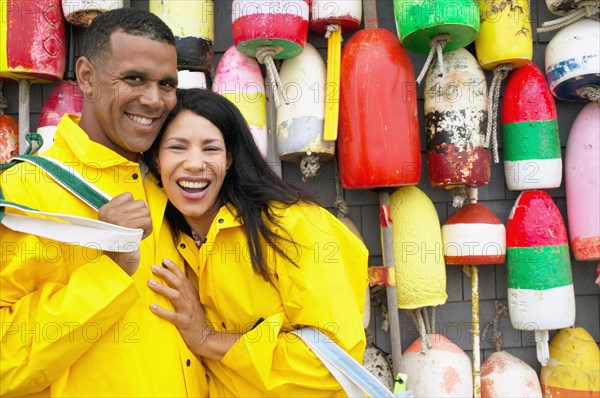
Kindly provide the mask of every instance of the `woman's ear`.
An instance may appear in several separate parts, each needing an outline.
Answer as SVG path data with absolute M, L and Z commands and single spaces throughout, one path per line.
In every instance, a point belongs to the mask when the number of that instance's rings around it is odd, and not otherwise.
M 227 152 L 226 169 L 227 171 L 230 168 L 233 162 L 233 157 L 230 152 Z

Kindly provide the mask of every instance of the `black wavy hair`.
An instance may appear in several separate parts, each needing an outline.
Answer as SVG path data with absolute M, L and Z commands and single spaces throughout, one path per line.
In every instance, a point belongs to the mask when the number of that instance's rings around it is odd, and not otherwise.
M 175 46 L 175 38 L 170 28 L 157 16 L 147 11 L 134 8 L 122 8 L 109 11 L 101 14 L 94 18 L 84 34 L 82 44 L 81 55 L 95 62 L 101 63 L 105 56 L 111 52 L 110 36 L 118 30 L 131 35 L 145 37 L 153 40 L 167 43 Z
M 307 192 L 283 180 L 275 174 L 261 155 L 255 143 L 245 119 L 236 106 L 226 98 L 207 89 L 177 89 L 177 104 L 166 120 L 157 138 L 150 149 L 143 155 L 151 171 L 161 179 L 154 160 L 165 130 L 177 115 L 183 111 L 188 110 L 207 119 L 220 130 L 224 138 L 226 150 L 232 159 L 232 163 L 226 175 L 218 197 L 223 205 L 230 204 L 234 206 L 246 232 L 254 272 L 269 281 L 270 277 L 263 249 L 260 244 L 260 236 L 276 252 L 291 262 L 296 264 L 278 245 L 280 240 L 293 243 L 291 236 L 281 225 L 270 206 L 288 206 L 301 202 L 318 204 L 315 198 Z M 181 232 L 192 234 L 182 214 L 169 202 L 165 215 L 177 238 Z M 274 233 L 271 227 L 278 227 L 284 232 L 285 236 Z

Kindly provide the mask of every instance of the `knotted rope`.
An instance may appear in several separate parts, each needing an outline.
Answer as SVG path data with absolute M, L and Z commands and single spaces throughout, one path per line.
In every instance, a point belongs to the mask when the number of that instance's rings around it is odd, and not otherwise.
M 502 82 L 515 67 L 512 63 L 500 64 L 494 69 L 492 81 L 488 95 L 488 122 L 487 124 L 485 145 L 488 149 L 492 145 L 494 163 L 499 163 L 497 130 L 497 122 L 499 102 L 500 88 Z
M 591 101 L 596 102 L 599 106 L 600 104 L 600 87 L 598 86 L 586 86 L 577 90 L 577 94 L 584 98 L 588 99 Z
M 278 109 L 281 105 L 279 94 L 283 97 L 285 103 L 289 104 L 290 102 L 285 92 L 283 84 L 280 78 L 276 67 L 272 57 L 280 51 L 280 48 L 269 46 L 262 46 L 257 49 L 256 56 L 259 63 L 265 65 L 270 83 L 273 88 L 275 105 Z
M 300 167 L 302 174 L 302 178 L 304 182 L 309 178 L 316 176 L 320 168 L 320 163 L 318 155 L 312 155 L 308 152 L 302 159 L 300 163 Z
M 326 31 L 324 36 L 327 40 L 329 38 L 332 32 L 340 30 L 340 26 L 337 24 L 331 24 L 327 26 Z
M 420 85 L 423 79 L 433 60 L 435 54 L 437 54 L 438 65 L 439 71 L 439 77 L 443 76 L 444 71 L 443 58 L 443 49 L 452 36 L 449 34 L 443 34 L 433 37 L 430 41 L 430 51 L 427 58 L 425 63 L 419 75 L 416 80 L 417 85 Z
M 577 8 L 570 11 L 562 17 L 551 21 L 544 22 L 541 28 L 536 29 L 538 33 L 542 33 L 562 28 L 571 24 L 585 17 L 598 21 L 598 14 L 600 11 L 600 0 L 584 0 L 576 4 Z

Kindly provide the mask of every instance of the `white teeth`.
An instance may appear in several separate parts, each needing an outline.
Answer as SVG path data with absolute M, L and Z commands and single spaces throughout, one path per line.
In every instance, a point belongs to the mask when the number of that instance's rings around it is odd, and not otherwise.
M 152 123 L 153 119 L 149 118 L 146 118 L 138 116 L 133 115 L 129 115 L 129 117 L 137 123 L 144 125 L 149 125 Z
M 208 184 L 207 182 L 199 182 L 183 181 L 179 181 L 178 183 L 181 187 L 185 188 L 196 189 L 202 189 L 209 185 Z

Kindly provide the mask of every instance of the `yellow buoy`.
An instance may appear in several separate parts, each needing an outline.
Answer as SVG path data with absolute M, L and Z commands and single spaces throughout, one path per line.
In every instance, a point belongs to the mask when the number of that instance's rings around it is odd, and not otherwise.
M 434 205 L 424 192 L 414 185 L 400 188 L 390 195 L 391 217 L 393 221 L 393 240 L 397 287 L 397 303 L 399 308 L 406 309 L 415 309 L 421 307 L 443 305 L 447 300 L 445 265 L 442 250 L 442 239 L 439 219 Z
M 552 340 L 550 344 L 550 359 L 547 365 L 542 367 L 540 378 L 544 397 L 551 398 L 567 397 L 576 398 L 596 398 L 600 397 L 600 351 L 592 336 L 584 328 L 579 327 L 575 328 L 568 328 L 560 330 Z

